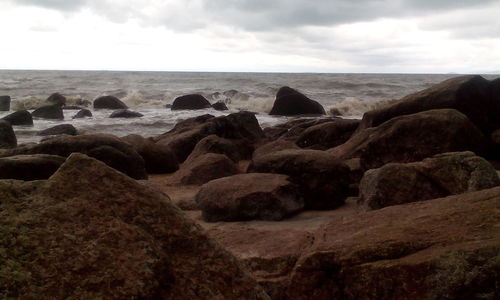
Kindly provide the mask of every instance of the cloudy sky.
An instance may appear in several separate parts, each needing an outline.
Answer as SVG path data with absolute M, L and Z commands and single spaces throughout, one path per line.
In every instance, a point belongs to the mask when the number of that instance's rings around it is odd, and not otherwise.
M 230 0 L 0 0 L 0 34 L 2 41 L 0 48 L 0 69 L 59 69 L 204 71 L 321 72 L 482 73 L 500 72 L 500 1 L 496 0 Z

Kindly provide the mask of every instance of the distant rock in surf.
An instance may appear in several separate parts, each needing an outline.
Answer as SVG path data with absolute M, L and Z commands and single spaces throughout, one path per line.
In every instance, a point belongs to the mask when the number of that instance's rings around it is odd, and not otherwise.
M 3 120 L 1 121 L 0 122 L 0 148 L 13 148 L 17 146 L 17 139 L 12 127 L 12 125 L 7 121 Z
M 140 112 L 131 111 L 127 109 L 121 109 L 113 112 L 109 117 L 110 118 L 136 118 L 143 117 L 143 114 L 139 113 Z
M 223 111 L 228 110 L 228 108 L 224 102 L 220 101 L 217 102 L 213 104 L 212 103 L 212 108 L 219 111 Z
M 309 98 L 303 94 L 292 88 L 285 86 L 280 88 L 276 95 L 276 98 L 272 109 L 269 115 L 286 115 L 284 116 L 292 115 L 311 114 L 315 114 L 324 115 L 325 111 L 322 105 L 316 101 Z
M 37 109 L 32 112 L 32 116 L 37 118 L 48 119 L 64 120 L 64 115 L 61 106 L 57 105 L 49 105 L 47 106 L 43 106 Z
M 67 100 L 65 96 L 61 95 L 61 94 L 56 92 L 56 93 L 51 94 L 46 100 L 46 102 L 50 103 L 52 105 L 64 106 L 65 105 Z
M 11 97 L 9 96 L 0 96 L 0 111 L 9 111 L 10 109 Z
M 69 124 L 61 124 L 46 129 L 41 131 L 36 134 L 40 136 L 59 135 L 64 135 L 62 134 L 69 135 L 77 135 L 77 131 L 75 127 L 73 125 Z
M 26 110 L 21 110 L 14 112 L 2 118 L 2 120 L 4 120 L 8 121 L 13 125 L 24 125 L 33 126 L 33 119 L 31 114 Z
M 204 97 L 202 95 L 196 94 L 191 94 L 182 96 L 176 98 L 172 104 L 171 109 L 172 110 L 193 110 L 210 108 L 211 106 L 210 102 Z
M 93 103 L 94 109 L 127 109 L 128 107 L 126 104 L 116 97 L 114 96 L 102 96 L 96 99 L 95 99 Z
M 72 118 L 74 119 L 88 117 L 92 117 L 92 112 L 90 110 L 86 109 L 81 109 L 80 111 L 75 114 Z

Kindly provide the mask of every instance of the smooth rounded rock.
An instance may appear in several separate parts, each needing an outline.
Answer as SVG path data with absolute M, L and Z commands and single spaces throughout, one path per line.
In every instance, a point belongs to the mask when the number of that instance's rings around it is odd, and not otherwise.
M 126 109 L 128 108 L 126 104 L 116 97 L 114 96 L 101 96 L 94 100 L 93 105 L 94 109 Z
M 7 121 L 3 120 L 0 120 L 0 149 L 3 148 L 12 148 L 17 146 L 17 139 L 11 124 Z
M 90 110 L 86 109 L 82 109 L 76 113 L 72 118 L 73 119 L 83 118 L 88 117 L 92 117 L 92 112 Z
M 49 105 L 47 106 L 43 106 L 39 108 L 38 108 L 31 113 L 33 117 L 45 119 L 49 119 L 62 120 L 64 119 L 64 116 L 63 111 L 60 105 Z
M 197 94 L 188 94 L 190 95 L 186 95 L 175 98 L 174 102 L 172 103 L 171 110 L 194 110 L 210 108 L 211 107 L 210 103 L 206 98 L 201 95 Z
M 110 114 L 109 118 L 136 118 L 143 117 L 144 115 L 138 112 L 127 110 L 129 109 L 118 109 L 120 110 L 115 110 L 114 112 Z
M 31 114 L 26 110 L 21 110 L 12 113 L 2 118 L 2 120 L 4 120 L 8 121 L 13 125 L 18 125 L 23 126 L 21 125 L 29 126 L 33 126 L 33 118 Z
M 276 98 L 271 111 L 269 114 L 272 115 L 283 115 L 287 116 L 292 115 L 309 114 L 313 114 L 324 115 L 325 111 L 322 105 L 316 101 L 310 99 L 306 96 L 296 90 L 286 86 L 281 88 L 280 88 L 276 95 Z

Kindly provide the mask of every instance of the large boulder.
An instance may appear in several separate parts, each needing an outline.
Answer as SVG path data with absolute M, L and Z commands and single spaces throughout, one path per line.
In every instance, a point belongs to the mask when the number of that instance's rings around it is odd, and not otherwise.
M 67 99 L 66 101 L 66 97 L 61 94 L 56 92 L 56 93 L 51 94 L 45 101 L 52 105 L 65 106 Z
M 500 234 L 498 204 L 500 200 L 500 187 L 486 190 L 427 201 L 389 207 L 379 210 L 337 218 L 325 225 L 314 233 L 313 245 L 307 249 L 295 265 L 294 270 L 281 278 L 283 286 L 273 295 L 273 299 L 465 299 L 498 299 L 498 287 L 500 283 Z
M 215 179 L 238 174 L 239 170 L 236 164 L 225 155 L 214 153 L 208 153 L 199 156 L 189 161 L 186 161 L 174 175 L 175 181 L 185 185 L 200 185 Z
M 493 166 L 484 159 L 471 152 L 457 152 L 437 155 L 419 162 L 403 164 L 399 163 L 391 163 L 377 169 L 372 169 L 365 172 L 360 184 L 360 197 L 359 204 L 366 210 L 378 209 L 387 206 L 431 199 L 457 194 L 491 188 L 500 185 L 500 180 Z
M 91 111 L 87 109 L 80 109 L 72 118 L 72 119 L 76 119 L 80 118 L 91 117 L 93 116 Z
M 337 159 L 332 155 L 324 151 L 314 150 L 298 150 L 290 149 L 259 156 L 253 159 L 248 169 L 248 172 L 266 173 L 274 173 L 288 175 L 294 183 L 298 184 L 304 197 L 305 204 L 305 208 L 310 209 L 333 209 L 343 204 L 349 192 L 348 187 L 350 179 L 350 169 L 344 163 Z
M 330 122 L 336 119 L 328 118 L 297 118 L 271 127 L 267 127 L 263 130 L 265 135 L 268 140 L 273 141 L 278 139 L 282 139 L 287 140 L 296 141 L 301 134 L 308 128 L 317 125 L 327 122 Z
M 47 181 L 24 182 L 11 180 L 0 180 L 0 218 L 2 222 L 0 240 L 0 258 L 2 262 L 0 281 L 0 296 L 7 299 L 192 299 L 270 299 L 233 256 L 213 241 L 163 194 L 141 184 L 95 160 L 80 154 L 72 154 L 54 175 Z
M 0 120 L 0 148 L 13 148 L 17 146 L 17 139 L 11 124 L 7 121 L 3 120 Z
M 47 105 L 36 109 L 31 113 L 33 117 L 45 119 L 49 119 L 62 120 L 64 119 L 64 115 L 61 106 L 57 105 Z
M 483 133 L 487 134 L 495 129 L 500 128 L 500 118 L 497 117 L 500 113 L 500 105 L 499 96 L 495 99 L 493 96 L 495 89 L 500 90 L 500 80 L 490 82 L 480 76 L 467 75 L 449 79 L 422 91 L 407 96 L 393 104 L 386 107 L 365 113 L 361 124 L 360 129 L 371 127 L 375 127 L 397 116 L 412 114 L 428 110 L 449 108 L 458 110 L 467 116 Z
M 64 162 L 66 158 L 57 155 L 37 154 L 31 155 L 18 155 L 0 158 L 0 179 L 14 179 L 28 181 L 33 180 L 48 179 Z
M 135 179 L 147 179 L 144 160 L 130 144 L 124 142 L 115 136 L 102 134 L 92 134 L 90 135 L 64 136 L 56 137 L 38 144 L 23 146 L 5 151 L 1 153 L 1 157 L 24 154 L 49 154 L 67 157 L 72 153 L 77 152 L 85 154 L 102 161 L 108 165 L 126 174 Z
M 0 111 L 8 111 L 10 110 L 11 98 L 10 96 L 0 96 Z
M 210 108 L 211 106 L 210 102 L 204 97 L 202 95 L 196 94 L 188 94 L 190 95 L 186 95 L 175 98 L 173 104 L 172 102 L 171 110 L 193 110 Z
M 77 135 L 77 131 L 75 127 L 73 125 L 69 124 L 61 124 L 43 130 L 37 133 L 37 135 L 43 136 L 56 135 L 64 135 L 62 134 L 71 135 Z
M 33 120 L 32 116 L 28 111 L 24 110 L 20 110 L 12 113 L 2 118 L 2 120 L 4 120 L 8 121 L 13 125 L 20 125 L 33 126 Z
M 276 98 L 271 111 L 269 114 L 272 115 L 285 115 L 287 116 L 292 115 L 311 114 L 315 114 L 324 115 L 325 111 L 322 105 L 316 101 L 310 99 L 306 96 L 296 90 L 286 86 L 279 89 L 276 95 Z
M 312 126 L 307 128 L 301 133 L 296 142 L 299 147 L 324 150 L 343 144 L 349 139 L 357 128 L 360 122 L 359 120 L 338 119 L 332 121 Z
M 136 134 L 132 134 L 121 138 L 124 141 L 130 144 L 144 159 L 147 172 L 151 174 L 166 173 L 171 173 L 178 170 L 179 166 L 175 156 L 173 152 L 166 146 L 157 144 L 152 141 L 141 136 Z
M 118 109 L 120 110 L 116 110 L 110 114 L 109 118 L 136 118 L 143 117 L 144 115 L 138 112 L 127 110 L 129 109 Z
M 204 185 L 202 187 L 196 196 L 196 201 L 202 211 L 202 215 L 203 219 L 210 222 L 225 221 L 239 221 L 256 219 L 277 221 L 287 217 L 296 213 L 304 208 L 304 203 L 300 194 L 298 187 L 289 180 L 288 176 L 276 174 L 262 174 L 254 173 L 252 174 L 241 174 L 211 181 Z
M 179 162 L 183 162 L 190 154 L 198 142 L 205 137 L 214 134 L 220 137 L 230 139 L 244 139 L 250 141 L 255 141 L 263 138 L 263 132 L 254 114 L 247 112 L 239 112 L 226 116 L 216 117 L 209 115 L 205 115 L 188 119 L 178 123 L 173 129 L 166 133 L 154 138 L 155 142 L 160 144 L 169 146 L 174 152 Z
M 430 110 L 410 115 L 406 115 L 394 118 L 374 128 L 367 128 L 356 133 L 345 143 L 329 150 L 333 154 L 340 159 L 360 158 L 361 165 L 365 170 L 379 167 L 389 162 L 411 162 L 421 160 L 439 153 L 469 150 L 479 154 L 484 151 L 486 143 L 485 137 L 481 132 L 464 114 L 452 109 L 443 109 L 439 110 Z
M 225 155 L 233 161 L 237 162 L 241 160 L 248 159 L 251 157 L 253 151 L 253 147 L 252 145 L 241 140 L 233 140 L 222 138 L 216 135 L 209 135 L 198 142 L 193 150 L 186 160 L 186 162 L 190 161 L 198 157 L 207 153 L 217 153 Z
M 116 97 L 114 96 L 101 96 L 94 100 L 93 105 L 94 109 L 126 109 L 128 108 L 126 104 Z

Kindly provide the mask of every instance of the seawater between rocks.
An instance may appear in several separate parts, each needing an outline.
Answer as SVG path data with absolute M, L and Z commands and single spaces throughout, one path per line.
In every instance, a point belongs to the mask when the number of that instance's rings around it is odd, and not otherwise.
M 51 93 L 59 92 L 68 98 L 68 105 L 72 105 L 82 100 L 92 101 L 100 95 L 113 95 L 121 99 L 133 110 L 142 113 L 145 117 L 132 119 L 111 119 L 109 110 L 92 110 L 93 118 L 77 119 L 70 118 L 78 111 L 74 110 L 65 110 L 65 119 L 61 121 L 43 120 L 34 120 L 34 127 L 14 126 L 19 143 L 37 142 L 42 138 L 35 134 L 41 130 L 60 124 L 72 124 L 82 133 L 106 133 L 122 136 L 133 133 L 148 137 L 163 133 L 171 129 L 178 121 L 191 117 L 208 113 L 218 116 L 244 110 L 255 112 L 261 126 L 266 127 L 285 121 L 290 118 L 269 116 L 277 90 L 284 85 L 297 89 L 323 105 L 327 111 L 335 108 L 348 118 L 360 118 L 363 113 L 391 100 L 400 98 L 408 94 L 425 88 L 456 75 L 442 74 L 329 74 L 303 73 L 214 73 L 192 72 L 136 72 L 100 71 L 34 71 L 0 70 L 0 95 L 8 95 L 12 97 L 11 111 L 22 109 L 32 110 L 40 106 Z M 173 111 L 165 108 L 165 104 L 170 104 L 176 97 L 191 93 L 198 93 L 203 95 L 213 103 L 219 101 L 225 102 L 230 110 L 225 112 L 216 111 L 212 109 L 193 111 Z M 0 112 L 0 118 L 6 115 L 11 112 Z M 484 77 L 491 79 L 497 77 L 490 75 Z

